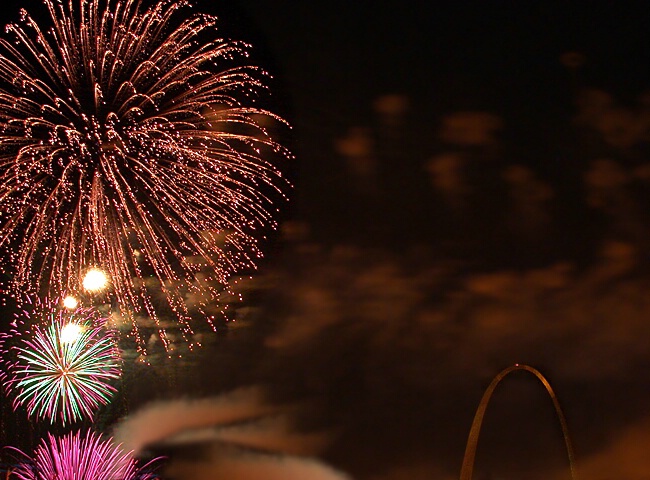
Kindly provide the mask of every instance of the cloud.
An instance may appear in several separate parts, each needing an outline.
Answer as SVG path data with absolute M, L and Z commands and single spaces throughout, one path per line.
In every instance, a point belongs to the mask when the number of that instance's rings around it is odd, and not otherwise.
M 299 455 L 306 456 L 320 453 L 331 443 L 333 435 L 331 432 L 313 432 L 305 433 L 296 431 L 295 423 L 286 414 L 265 417 L 231 425 L 213 425 L 207 421 L 204 426 L 193 426 L 157 442 L 160 447 L 197 443 L 213 442 L 262 451 L 280 453 L 284 455 Z
M 296 411 L 297 405 L 280 407 L 267 402 L 260 388 L 246 388 L 214 398 L 169 400 L 155 402 L 143 408 L 119 422 L 114 429 L 114 437 L 126 450 L 134 450 L 134 455 L 164 453 L 166 459 L 162 467 L 166 478 L 183 479 L 206 479 L 228 478 L 232 480 L 247 479 L 276 479 L 344 480 L 349 478 L 312 457 L 329 445 L 333 437 L 333 432 L 301 432 L 296 429 L 296 424 L 288 411 Z
M 433 479 L 440 480 L 457 480 L 458 477 L 442 470 L 439 466 L 429 462 L 419 462 L 402 465 L 398 465 L 391 468 L 384 472 L 372 475 L 368 480 L 429 480 Z
M 408 96 L 397 94 L 386 94 L 375 99 L 373 103 L 374 110 L 378 113 L 381 119 L 389 126 L 394 126 L 400 123 L 400 122 L 409 109 L 410 103 Z
M 392 367 L 404 378 L 411 378 L 409 370 L 436 357 L 446 365 L 437 374 L 467 374 L 490 364 L 494 370 L 517 361 L 537 362 L 550 368 L 555 375 L 576 378 L 607 378 L 623 373 L 626 368 L 650 354 L 650 345 L 641 340 L 650 333 L 645 310 L 650 306 L 644 282 L 628 277 L 635 269 L 635 248 L 623 242 L 604 242 L 600 260 L 588 269 L 580 271 L 569 262 L 559 262 L 543 267 L 525 270 L 500 270 L 465 273 L 450 265 L 423 262 L 419 265 L 408 265 L 408 259 L 388 254 L 374 256 L 365 250 L 351 251 L 339 259 L 335 249 L 309 264 L 305 276 L 282 278 L 290 313 L 281 323 L 279 329 L 267 338 L 266 346 L 299 356 L 301 352 L 316 352 L 331 332 L 336 331 L 329 348 L 335 349 L 351 338 L 363 339 L 364 350 L 358 355 L 371 354 L 373 349 L 397 357 L 408 352 L 412 362 L 400 362 Z M 435 384 L 435 377 L 421 380 L 431 385 Z
M 346 159 L 346 163 L 349 174 L 355 178 L 370 182 L 376 181 L 377 169 L 378 168 L 374 150 L 374 142 L 369 128 L 355 127 L 349 129 L 346 135 L 342 138 L 337 139 L 334 144 L 336 151 Z
M 637 480 L 643 480 L 650 477 L 650 463 L 648 459 L 648 445 L 650 441 L 650 417 L 646 417 L 615 432 L 603 448 L 589 455 L 577 459 L 576 466 L 579 477 L 592 480 L 610 480 L 614 479 Z M 557 472 L 551 476 L 559 480 L 567 478 L 566 472 Z
M 650 116 L 648 112 L 647 93 L 643 93 L 638 99 L 637 104 L 629 107 L 619 105 L 612 95 L 599 89 L 583 89 L 577 96 L 577 102 L 578 111 L 575 117 L 576 124 L 593 130 L 599 133 L 601 137 L 606 144 L 616 148 L 626 149 L 648 140 L 650 132 Z
M 444 153 L 433 158 L 426 164 L 426 169 L 430 176 L 431 182 L 436 191 L 441 195 L 445 202 L 454 208 L 461 208 L 464 198 L 470 193 L 471 189 L 467 182 L 465 169 L 467 161 L 462 155 L 455 153 Z
M 208 426 L 225 425 L 257 418 L 278 411 L 279 407 L 268 403 L 260 389 L 252 387 L 239 390 L 219 397 L 196 399 L 183 399 L 152 402 L 119 422 L 114 429 L 113 435 L 116 441 L 122 444 L 126 450 L 132 450 L 137 454 L 150 445 L 160 442 L 173 435 L 193 429 Z
M 586 63 L 587 59 L 585 55 L 580 52 L 574 51 L 570 51 L 563 53 L 560 57 L 560 61 L 562 65 L 571 70 L 575 70 L 581 67 Z
M 455 145 L 464 146 L 485 146 L 493 144 L 496 140 L 495 134 L 502 128 L 503 124 L 502 120 L 497 116 L 487 112 L 467 111 L 465 112 L 457 112 L 450 114 L 443 118 L 440 138 L 444 141 Z
M 270 455 L 224 450 L 215 444 L 207 454 L 208 459 L 199 461 L 173 460 L 164 471 L 166 475 L 177 480 L 219 480 L 223 479 L 234 480 L 344 480 L 351 479 L 345 474 L 314 460 L 297 457 Z

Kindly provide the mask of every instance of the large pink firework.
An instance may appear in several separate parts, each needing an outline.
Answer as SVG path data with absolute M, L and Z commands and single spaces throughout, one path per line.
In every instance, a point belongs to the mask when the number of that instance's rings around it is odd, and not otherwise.
M 148 471 L 151 463 L 140 468 L 130 452 L 124 452 L 120 445 L 115 445 L 111 439 L 105 440 L 95 433 L 83 434 L 77 431 L 58 438 L 49 434 L 37 448 L 33 459 L 20 462 L 12 471 L 13 478 L 21 480 L 151 480 L 158 477 Z
M 169 347 L 172 326 L 190 345 L 198 343 L 197 328 L 214 327 L 215 315 L 207 310 L 228 290 L 232 274 L 251 270 L 261 254 L 258 243 L 268 229 L 276 227 L 273 217 L 286 183 L 274 161 L 291 156 L 270 134 L 284 122 L 272 113 L 256 106 L 266 89 L 263 70 L 246 65 L 248 45 L 218 38 L 214 17 L 198 14 L 183 15 L 190 8 L 186 1 L 162 0 L 146 10 L 138 0 L 43 0 L 51 18 L 46 30 L 24 10 L 20 23 L 7 25 L 8 39 L 0 39 L 0 247 L 9 247 L 14 287 L 54 298 L 83 292 L 81 277 L 94 266 L 104 269 L 110 278 L 109 298 L 120 307 L 116 318 L 123 320 L 142 351 L 148 340 L 142 333 L 143 323 L 156 329 L 164 346 Z M 194 321 L 195 311 L 207 321 Z

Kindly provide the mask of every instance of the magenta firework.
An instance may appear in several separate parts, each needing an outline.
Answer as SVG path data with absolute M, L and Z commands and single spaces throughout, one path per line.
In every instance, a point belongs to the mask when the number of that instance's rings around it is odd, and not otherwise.
M 43 326 L 37 323 L 29 326 L 27 331 L 21 332 L 19 328 L 14 329 L 11 336 L 3 338 L 2 344 L 4 369 L 3 376 L 5 388 L 13 399 L 14 407 L 25 406 L 31 419 L 46 420 L 51 423 L 70 424 L 83 419 L 92 417 L 99 407 L 108 404 L 116 389 L 113 384 L 121 375 L 121 363 L 115 335 L 104 327 L 102 320 L 93 309 L 80 309 L 72 313 L 58 311 L 44 314 L 50 322 Z
M 42 480 L 49 479 L 72 480 L 151 480 L 157 477 L 152 473 L 146 473 L 148 465 L 140 468 L 130 452 L 124 452 L 119 445 L 115 445 L 111 439 L 104 440 L 98 434 L 90 433 L 84 435 L 78 432 L 68 434 L 62 437 L 56 437 L 49 434 L 37 448 L 33 460 L 25 455 L 28 461 L 19 462 L 12 472 L 12 478 L 17 478 L 21 480 Z
M 192 7 L 185 1 L 163 0 L 146 9 L 137 0 L 43 0 L 50 14 L 47 26 L 23 11 L 21 21 L 7 26 L 7 38 L 0 39 L 0 246 L 9 248 L 14 287 L 54 298 L 83 293 L 82 276 L 96 266 L 107 272 L 110 284 L 109 295 L 142 351 L 149 340 L 142 332 L 142 322 L 156 329 L 165 348 L 169 343 L 168 330 L 175 329 L 190 345 L 196 342 L 194 312 L 204 313 L 227 289 L 232 274 L 252 269 L 260 255 L 259 242 L 269 228 L 276 228 L 273 215 L 287 185 L 277 164 L 291 155 L 270 133 L 285 124 L 278 116 L 258 106 L 266 93 L 265 72 L 247 64 L 248 45 L 218 38 L 215 17 L 201 14 L 185 14 Z M 194 301 L 190 312 L 186 299 Z

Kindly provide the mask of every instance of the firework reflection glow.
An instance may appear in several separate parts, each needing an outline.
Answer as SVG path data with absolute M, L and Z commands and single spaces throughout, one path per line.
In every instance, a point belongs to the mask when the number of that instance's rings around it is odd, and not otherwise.
M 170 337 L 161 321 L 163 315 L 173 318 L 181 336 L 192 346 L 197 325 L 216 329 L 205 310 L 223 295 L 230 299 L 228 280 L 233 273 L 252 269 L 261 254 L 258 243 L 276 223 L 272 216 L 287 184 L 275 162 L 291 155 L 270 133 L 286 123 L 278 116 L 256 106 L 268 88 L 263 81 L 266 72 L 246 64 L 249 45 L 217 38 L 215 18 L 203 14 L 182 15 L 191 7 L 186 1 L 162 0 L 146 10 L 137 0 L 85 0 L 65 2 L 45 0 L 52 26 L 45 29 L 24 10 L 20 22 L 6 26 L 7 38 L 0 39 L 0 246 L 9 248 L 14 288 L 54 298 L 81 293 L 83 273 L 94 265 L 102 265 L 111 280 L 110 294 L 131 327 L 131 334 L 143 354 L 146 341 L 135 318 L 152 318 L 163 344 L 169 349 Z M 190 296 L 201 301 L 191 312 L 184 300 Z M 208 321 L 193 322 L 195 312 Z M 162 294 L 164 304 L 152 299 Z
M 111 383 L 121 376 L 120 358 L 114 333 L 104 328 L 103 319 L 98 319 L 95 311 L 90 309 L 80 309 L 71 314 L 59 312 L 50 314 L 50 323 L 45 327 L 34 325 L 24 334 L 14 332 L 14 341 L 4 339 L 3 347 L 5 386 L 10 395 L 14 397 L 14 407 L 25 406 L 31 418 L 47 419 L 52 423 L 59 422 L 66 425 L 92 416 L 100 406 L 108 404 L 116 389 Z
M 23 461 L 17 464 L 12 473 L 12 477 L 22 480 L 61 479 L 69 480 L 73 479 L 112 480 L 151 480 L 158 478 L 152 473 L 146 471 L 151 468 L 151 463 L 142 467 L 138 466 L 131 453 L 123 451 L 120 445 L 115 445 L 111 439 L 103 440 L 97 433 L 89 433 L 83 437 L 81 432 L 67 434 L 62 437 L 56 437 L 50 434 L 41 443 L 37 448 L 33 459 L 22 453 L 29 461 Z

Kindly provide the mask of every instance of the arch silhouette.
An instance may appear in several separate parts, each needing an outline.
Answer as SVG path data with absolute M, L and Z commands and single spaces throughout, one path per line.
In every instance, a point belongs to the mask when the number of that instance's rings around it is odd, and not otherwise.
M 569 461 L 570 471 L 572 480 L 578 480 L 576 469 L 574 464 L 575 458 L 566 420 L 555 394 L 547 379 L 536 369 L 530 366 L 522 364 L 515 364 L 503 370 L 498 374 L 494 378 L 485 391 L 480 402 L 475 414 L 468 438 L 460 474 L 460 480 L 472 480 L 473 471 L 477 445 L 482 424 L 486 409 L 489 402 L 494 391 L 500 382 L 508 375 L 514 371 L 523 370 L 532 374 L 543 384 L 553 403 L 562 431 Z

